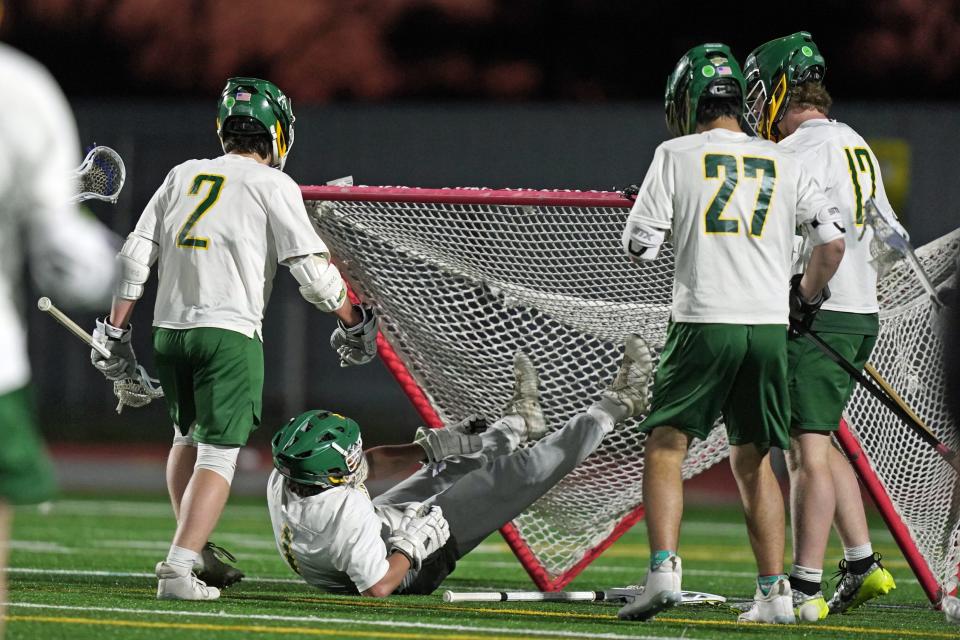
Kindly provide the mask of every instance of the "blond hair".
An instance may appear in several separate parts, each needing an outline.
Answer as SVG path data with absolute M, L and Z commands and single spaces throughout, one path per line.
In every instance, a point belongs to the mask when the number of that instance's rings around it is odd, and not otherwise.
M 791 109 L 796 109 L 801 110 L 814 109 L 828 116 L 832 103 L 832 98 L 824 86 L 818 82 L 806 82 L 792 88 L 789 93 L 789 104 Z

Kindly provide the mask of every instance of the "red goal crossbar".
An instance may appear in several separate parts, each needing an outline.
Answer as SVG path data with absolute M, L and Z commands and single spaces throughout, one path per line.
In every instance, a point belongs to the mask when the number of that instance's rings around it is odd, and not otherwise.
M 633 202 L 617 192 L 552 190 L 463 188 L 432 189 L 407 187 L 331 186 L 301 186 L 304 201 L 382 202 L 483 205 L 628 208 Z M 935 605 L 942 595 L 940 587 L 924 558 L 915 545 L 908 528 L 897 513 L 885 489 L 868 462 L 867 457 L 845 422 L 841 422 L 838 440 L 885 521 L 887 526 L 927 595 Z M 580 561 L 560 575 L 552 575 L 538 560 L 514 525 L 508 522 L 500 530 L 505 540 L 539 589 L 545 591 L 561 590 L 606 549 L 644 517 L 644 506 L 639 505 L 620 520 L 606 539 L 586 552 Z M 379 355 L 427 426 L 435 428 L 443 424 L 427 397 L 392 346 L 381 333 L 378 337 Z

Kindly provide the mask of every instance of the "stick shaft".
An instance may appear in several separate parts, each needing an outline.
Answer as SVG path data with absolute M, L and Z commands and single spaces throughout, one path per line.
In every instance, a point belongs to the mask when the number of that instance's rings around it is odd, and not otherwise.
M 605 599 L 603 591 L 540 592 L 536 591 L 494 592 L 459 592 L 445 591 L 443 595 L 444 602 L 495 602 L 518 601 L 601 601 Z
M 58 322 L 100 354 L 106 358 L 111 356 L 110 351 L 100 344 L 94 341 L 91 335 L 78 325 L 64 313 L 55 306 L 48 298 L 44 297 L 38 301 L 38 308 L 52 316 Z
M 851 363 L 828 344 L 815 332 L 798 325 L 793 326 L 811 341 L 832 360 L 844 369 L 847 373 L 900 419 L 928 444 L 933 447 L 944 460 L 960 474 L 960 458 L 936 437 L 906 404 L 902 399 L 898 402 L 885 393 L 883 389 L 872 383 Z

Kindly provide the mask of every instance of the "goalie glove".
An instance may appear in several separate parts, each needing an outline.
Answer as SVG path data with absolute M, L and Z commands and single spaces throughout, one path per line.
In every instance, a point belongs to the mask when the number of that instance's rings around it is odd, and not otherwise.
M 421 427 L 417 430 L 413 442 L 421 446 L 425 452 L 426 461 L 430 463 L 437 463 L 450 458 L 475 453 L 482 450 L 483 442 L 479 436 L 468 433 L 461 432 L 456 429 L 461 423 L 452 427 L 436 429 Z
M 790 310 L 789 315 L 791 328 L 791 332 L 800 333 L 801 331 L 793 327 L 800 327 L 805 331 L 811 328 L 815 318 L 823 303 L 829 299 L 831 294 L 828 286 L 824 286 L 816 299 L 809 301 L 804 298 L 800 290 L 800 284 L 802 280 L 803 274 L 796 274 L 791 278 L 790 285 L 789 304 Z
M 117 381 L 132 378 L 137 374 L 137 362 L 131 341 L 132 333 L 132 326 L 122 329 L 112 326 L 108 321 L 108 317 L 96 319 L 96 325 L 92 335 L 93 340 L 105 347 L 111 354 L 108 359 L 95 349 L 91 349 L 91 362 L 109 381 Z
M 389 553 L 399 552 L 408 558 L 414 570 L 420 570 L 423 561 L 432 554 L 444 546 L 449 538 L 449 526 L 439 506 L 431 506 L 416 502 L 407 505 L 398 527 L 387 540 Z
M 340 366 L 345 367 L 369 363 L 376 356 L 377 350 L 378 320 L 370 306 L 365 304 L 353 305 L 362 315 L 362 321 L 353 327 L 345 327 L 342 322 L 338 320 L 338 326 L 332 333 L 330 341 L 331 346 L 337 353 L 340 359 Z

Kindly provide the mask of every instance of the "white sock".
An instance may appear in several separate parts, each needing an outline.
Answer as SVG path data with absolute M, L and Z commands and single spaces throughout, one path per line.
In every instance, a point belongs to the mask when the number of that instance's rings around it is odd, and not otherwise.
M 586 413 L 595 419 L 605 435 L 613 431 L 615 424 L 615 418 L 606 409 L 601 402 L 590 407 Z
M 194 551 L 174 545 L 171 546 L 166 559 L 167 564 L 177 569 L 181 575 L 188 575 L 193 569 L 194 563 L 199 560 L 199 554 Z
M 823 573 L 822 569 L 814 569 L 794 564 L 789 576 L 802 580 L 814 583 L 820 583 L 822 580 Z
M 867 543 L 862 545 L 851 547 L 844 547 L 844 557 L 848 562 L 860 560 L 873 556 L 873 550 L 870 542 Z

